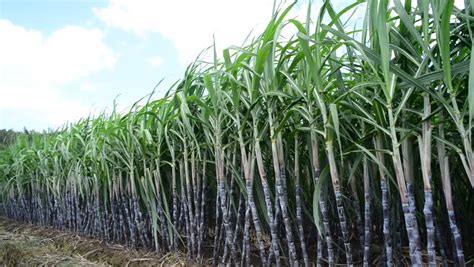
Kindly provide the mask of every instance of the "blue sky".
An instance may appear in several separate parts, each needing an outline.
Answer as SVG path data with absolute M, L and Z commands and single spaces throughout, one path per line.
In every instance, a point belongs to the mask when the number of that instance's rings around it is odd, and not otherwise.
M 156 92 L 156 97 L 160 97 L 182 74 L 186 66 L 205 48 L 211 45 L 215 34 L 218 50 L 231 45 L 240 45 L 250 31 L 259 32 L 271 15 L 273 0 L 155 0 L 82 0 L 0 0 L 0 128 L 20 130 L 24 128 L 39 130 L 53 129 L 88 115 L 111 109 L 115 98 L 120 109 L 124 110 L 140 98 L 150 93 L 158 82 L 165 79 Z M 306 13 L 307 5 L 299 4 L 289 16 L 295 17 Z M 338 5 L 353 1 L 334 1 Z
M 178 62 L 178 52 L 172 43 L 159 34 L 149 34 L 141 36 L 134 33 L 109 26 L 94 13 L 94 9 L 106 9 L 110 3 L 106 1 L 26 1 L 1 0 L 0 5 L 0 37 L 2 41 L 10 39 L 11 43 L 7 46 L 0 44 L 3 53 L 24 54 L 25 50 L 36 51 L 43 54 L 54 54 L 54 47 L 61 46 L 62 41 L 58 39 L 73 35 L 75 31 L 81 31 L 77 39 L 71 41 L 77 44 L 70 48 L 62 47 L 65 51 L 57 54 L 63 57 L 71 53 L 88 54 L 98 57 L 105 57 L 102 62 L 89 58 L 81 59 L 77 58 L 70 61 L 51 58 L 50 63 L 47 59 L 24 59 L 18 62 L 13 55 L 10 62 L 2 62 L 2 69 L 0 80 L 0 91 L 4 101 L 0 100 L 0 128 L 11 128 L 19 130 L 25 128 L 40 130 L 57 127 L 69 121 L 74 121 L 90 113 L 94 114 L 106 109 L 110 109 L 115 97 L 120 107 L 125 108 L 143 96 L 149 93 L 160 80 L 165 79 L 157 94 L 164 92 L 169 85 L 177 79 L 184 68 L 185 62 Z M 57 68 L 64 70 L 66 76 L 71 76 L 61 81 L 54 81 L 54 76 Z M 39 70 L 52 69 L 44 77 L 30 78 L 31 73 Z M 42 40 L 28 44 L 29 36 L 37 34 Z M 11 69 L 11 65 L 17 65 L 20 70 L 13 74 L 4 69 Z M 52 37 L 62 30 L 64 37 Z M 64 66 L 50 66 L 51 64 L 60 64 Z M 79 68 L 73 65 L 82 64 Z M 11 76 L 18 76 L 15 80 Z

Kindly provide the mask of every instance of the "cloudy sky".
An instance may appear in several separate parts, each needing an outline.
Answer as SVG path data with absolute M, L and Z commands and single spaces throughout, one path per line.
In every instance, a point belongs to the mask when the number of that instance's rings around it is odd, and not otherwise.
M 170 85 L 179 79 L 185 68 L 203 49 L 211 45 L 214 34 L 219 48 L 241 44 L 250 31 L 259 32 L 271 15 L 273 0 L 147 0 L 0 0 L 0 128 L 20 130 L 24 128 L 39 130 L 55 128 L 89 114 L 96 114 L 104 110 L 110 110 L 115 98 L 120 108 L 124 109 L 150 92 L 161 79 L 165 80 L 157 89 L 156 97 L 162 95 Z M 299 4 L 290 16 L 305 14 L 307 5 Z M 344 5 L 351 1 L 341 0 L 334 3 Z

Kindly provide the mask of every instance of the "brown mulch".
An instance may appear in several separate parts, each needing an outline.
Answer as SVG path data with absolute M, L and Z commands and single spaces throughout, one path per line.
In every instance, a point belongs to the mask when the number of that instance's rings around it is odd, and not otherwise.
M 162 255 L 152 252 L 131 249 L 118 244 L 108 244 L 100 240 L 78 236 L 77 234 L 41 226 L 23 223 L 0 217 L 0 266 L 191 266 L 201 265 L 196 262 L 192 262 L 187 259 L 186 255 L 179 252 Z

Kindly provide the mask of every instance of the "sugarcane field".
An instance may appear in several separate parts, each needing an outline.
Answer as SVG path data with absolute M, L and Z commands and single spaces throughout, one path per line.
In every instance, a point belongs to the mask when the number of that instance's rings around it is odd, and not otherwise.
M 21 32 L 23 45 L 0 45 L 0 73 L 0 114 L 0 168 L 0 266 L 424 266 L 474 266 L 474 58 L 470 58 L 474 43 L 474 0 L 329 0 L 296 2 L 272 1 L 265 10 L 243 2 L 216 17 L 265 17 L 265 23 L 255 32 L 248 28 L 241 39 L 222 48 L 218 34 L 206 36 L 206 47 L 195 41 L 202 53 L 192 53 L 192 59 L 173 81 L 146 87 L 141 99 L 132 97 L 130 90 L 163 75 L 179 64 L 164 56 L 151 61 L 140 60 L 151 69 L 131 71 L 137 63 L 132 59 L 150 42 L 172 42 L 183 39 L 186 44 L 176 43 L 176 53 L 190 46 L 202 25 L 216 26 L 220 22 L 197 13 L 208 8 L 208 0 L 193 4 L 183 1 L 179 10 L 202 6 L 184 13 L 199 19 L 186 22 L 194 33 L 184 40 L 177 32 L 163 30 L 163 37 L 154 37 L 164 25 L 148 30 L 147 18 L 160 17 L 143 1 L 138 1 L 143 17 L 128 15 L 139 9 L 125 9 L 126 1 L 108 0 L 86 10 L 95 16 L 82 26 L 69 25 L 53 33 L 49 28 L 27 28 L 28 19 L 13 11 L 25 7 L 5 1 L 5 20 L 0 15 L 0 39 L 17 38 L 4 29 Z M 43 89 L 52 94 L 32 93 L 18 108 L 13 101 L 18 82 L 16 62 L 32 60 L 49 46 L 47 55 L 59 55 L 31 68 L 39 73 L 25 87 L 57 87 L 99 79 L 111 91 L 86 89 L 70 95 L 71 102 L 62 102 L 67 89 Z M 106 93 L 119 94 L 120 84 L 133 100 L 125 109 L 119 108 L 121 97 L 113 102 L 112 108 L 98 112 L 86 109 L 79 118 L 68 117 L 59 127 L 37 126 L 56 100 L 63 109 L 75 107 L 74 101 L 97 100 Z M 7 56 L 15 50 L 32 46 L 37 42 L 42 43 L 23 57 Z M 106 46 L 134 29 L 141 26 L 131 41 Z M 48 76 L 47 61 L 65 63 L 52 69 L 57 75 Z M 62 46 L 77 41 L 73 51 L 62 55 Z M 101 71 L 117 80 L 113 84 L 99 78 Z M 82 5 L 73 1 L 68 8 L 82 14 Z M 69 111 L 54 111 L 55 118 L 66 117 Z M 159 0 L 154 5 L 173 16 Z M 20 115 L 20 106 L 29 110 L 24 120 Z M 91 72 L 81 70 L 91 58 Z M 91 49 L 92 56 L 82 55 L 81 49 Z M 78 73 L 69 75 L 67 64 Z M 225 34 L 232 36 L 234 27 Z

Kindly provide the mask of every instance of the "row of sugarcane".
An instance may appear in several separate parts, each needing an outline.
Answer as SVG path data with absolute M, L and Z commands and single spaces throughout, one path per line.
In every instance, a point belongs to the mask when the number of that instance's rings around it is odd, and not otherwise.
M 350 266 L 380 264 L 391 266 L 404 259 L 406 246 L 412 266 L 454 264 L 464 266 L 473 253 L 466 245 L 473 242 L 474 231 L 468 225 L 474 218 L 474 159 L 471 134 L 474 109 L 474 79 L 469 74 L 474 65 L 471 59 L 473 12 L 468 0 L 462 10 L 449 1 L 391 2 L 383 1 L 358 1 L 337 12 L 326 0 L 315 16 L 310 4 L 306 21 L 287 19 L 294 6 L 277 8 L 265 31 L 242 47 L 231 47 L 218 55 L 215 49 L 213 62 L 196 61 L 188 67 L 183 78 L 173 86 L 163 98 L 153 101 L 151 97 L 139 101 L 125 116 L 115 111 L 79 121 L 55 132 L 21 135 L 15 144 L 0 153 L 2 205 L 0 211 L 3 215 L 21 221 L 51 226 L 134 247 L 166 252 L 183 249 L 194 260 L 212 259 L 213 264 L 306 266 L 344 263 Z M 350 29 L 343 21 L 360 8 L 367 11 L 361 27 L 354 23 Z M 288 38 L 286 29 L 297 32 Z

